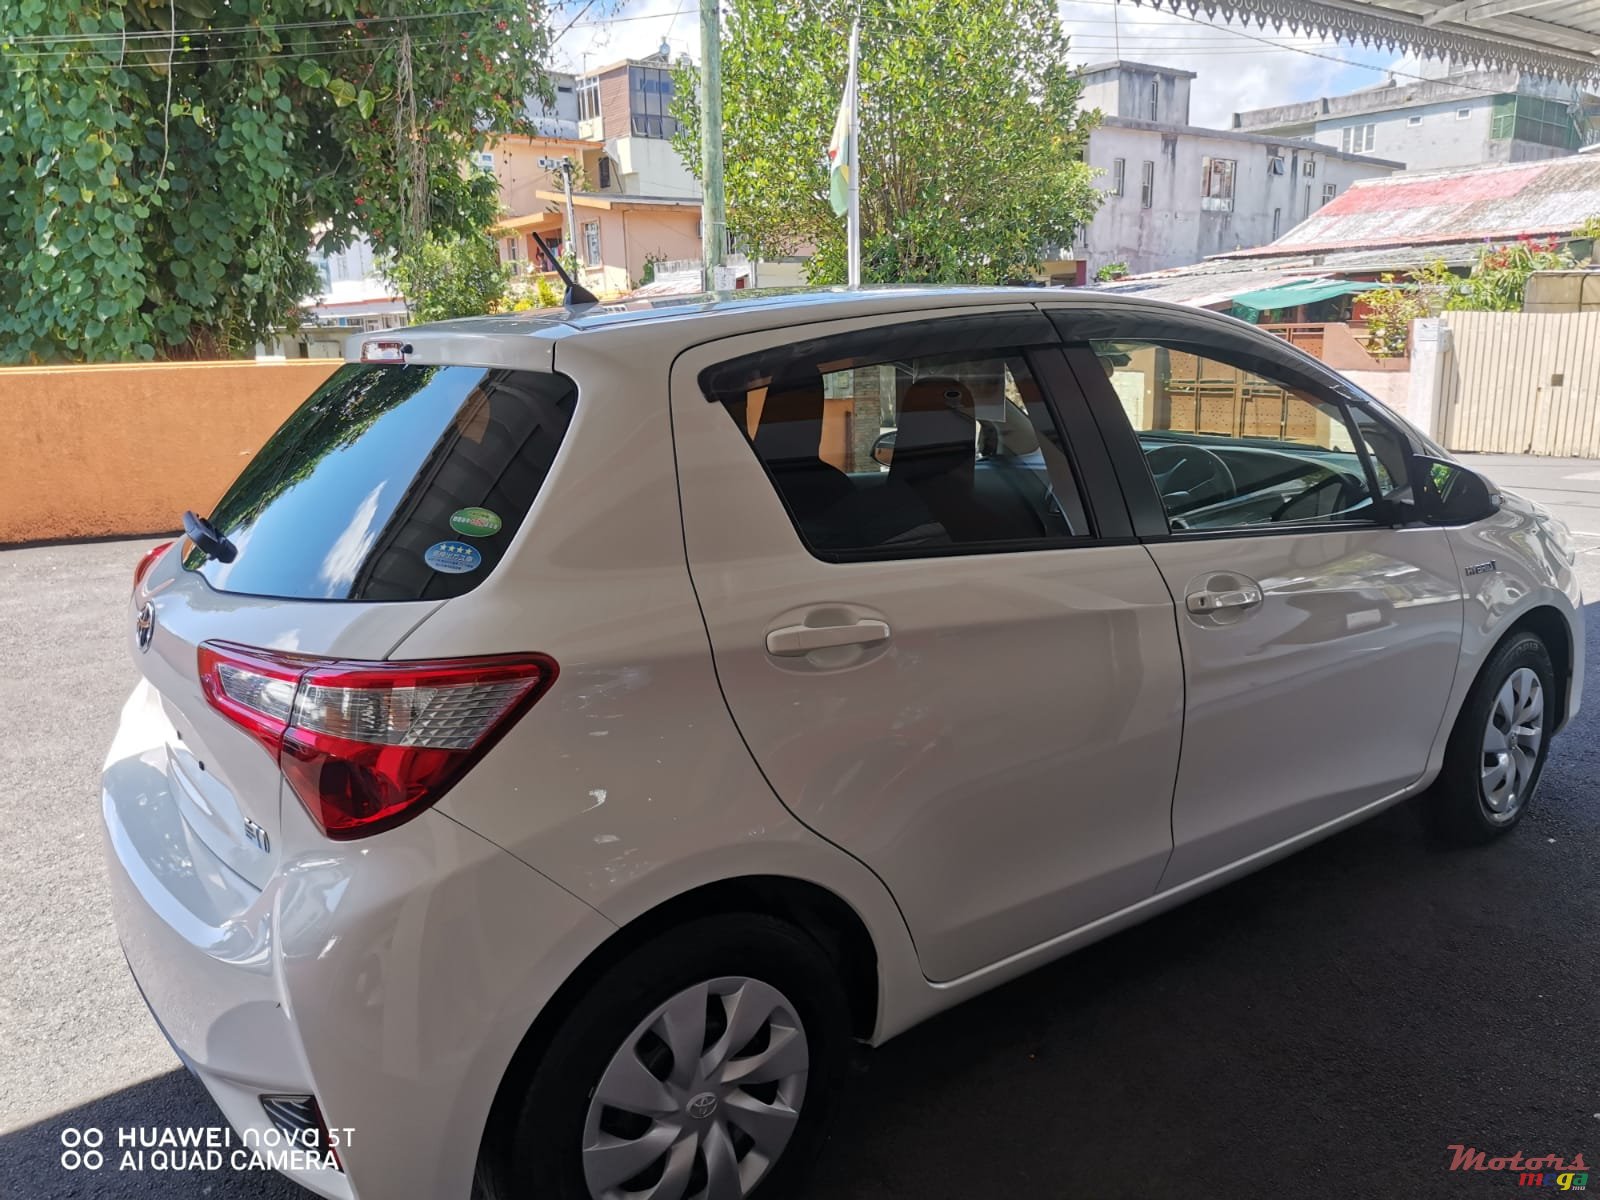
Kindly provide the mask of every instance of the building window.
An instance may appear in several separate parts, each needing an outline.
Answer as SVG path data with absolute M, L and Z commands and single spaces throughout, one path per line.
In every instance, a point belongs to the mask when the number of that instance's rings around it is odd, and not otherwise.
M 1114 158 L 1111 173 L 1111 183 L 1108 194 L 1119 196 L 1124 195 L 1125 187 L 1125 158 Z
M 677 131 L 678 123 L 670 114 L 674 90 L 672 72 L 663 68 L 629 66 L 629 102 L 631 131 L 634 136 L 658 139 L 670 139 Z
M 612 187 L 612 165 L 609 157 L 602 155 L 598 161 L 598 177 L 600 190 L 606 190 Z
M 584 121 L 600 117 L 600 97 L 598 77 L 589 77 L 578 80 L 577 85 L 578 120 Z
M 1153 204 L 1155 165 L 1154 161 L 1144 161 L 1142 165 L 1141 180 L 1141 207 L 1147 209 L 1151 208 Z
M 1159 80 L 1154 80 L 1149 84 L 1148 107 L 1148 119 L 1153 122 L 1158 120 L 1159 106 Z
M 495 164 L 493 152 L 487 151 L 480 151 L 473 154 L 472 159 L 474 167 L 478 170 L 487 173 L 493 173 Z
M 1337 191 L 1337 185 L 1332 183 L 1327 183 L 1323 186 L 1321 203 L 1325 205 L 1335 198 Z
M 1495 99 L 1491 128 L 1491 138 L 1501 139 L 1510 137 L 1520 141 L 1567 149 L 1577 149 L 1581 142 L 1571 111 L 1565 103 L 1531 96 L 1502 96 Z
M 582 228 L 585 257 L 585 265 L 592 267 L 599 266 L 601 262 L 600 237 L 600 228 L 598 220 L 584 223 Z
M 1342 130 L 1341 147 L 1345 152 L 1358 154 L 1372 151 L 1375 146 L 1375 124 L 1367 123 L 1362 125 L 1348 126 Z
M 1281 229 L 1281 218 L 1282 212 L 1281 208 L 1274 208 L 1273 213 L 1272 239 L 1276 240 L 1280 235 Z
M 1208 157 L 1202 160 L 1202 209 L 1208 211 L 1232 212 L 1234 206 L 1235 160 Z
M 1303 166 L 1303 175 L 1307 178 L 1314 178 L 1316 174 L 1316 164 L 1314 159 L 1307 159 Z
M 1271 155 L 1269 158 L 1269 173 L 1276 176 L 1283 176 L 1286 172 L 1286 164 L 1283 155 Z
M 1413 115 L 1407 118 L 1408 127 L 1419 127 L 1422 123 L 1422 115 Z
M 1472 110 L 1469 107 L 1457 108 L 1455 116 L 1457 120 L 1467 120 L 1471 115 Z

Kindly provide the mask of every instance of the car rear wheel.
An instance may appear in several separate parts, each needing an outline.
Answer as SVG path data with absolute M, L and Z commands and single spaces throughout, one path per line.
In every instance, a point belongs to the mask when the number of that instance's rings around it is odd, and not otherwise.
M 848 1011 L 831 958 L 804 930 L 758 914 L 699 919 L 645 945 L 605 973 L 574 1006 L 553 1034 L 527 1087 L 507 1142 L 480 1173 L 480 1191 L 493 1196 L 533 1196 L 564 1200 L 733 1200 L 757 1193 L 764 1200 L 793 1190 L 820 1137 L 830 1094 L 849 1041 Z
M 1548 751 L 1554 671 L 1546 645 L 1534 634 L 1519 634 L 1497 649 L 1475 682 L 1452 731 L 1441 773 L 1426 797 L 1426 812 L 1432 827 L 1450 840 L 1468 844 L 1482 844 L 1504 834 L 1521 819 L 1536 791 Z

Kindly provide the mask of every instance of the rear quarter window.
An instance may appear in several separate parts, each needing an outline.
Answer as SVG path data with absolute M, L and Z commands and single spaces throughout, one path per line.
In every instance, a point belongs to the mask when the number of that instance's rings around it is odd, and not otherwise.
M 437 365 L 378 366 L 350 364 L 341 368 L 296 411 L 250 462 L 210 515 L 211 522 L 237 549 L 232 562 L 224 562 L 187 543 L 184 568 L 198 572 L 218 591 L 292 599 L 396 601 L 455 597 L 471 590 L 494 569 L 529 512 L 571 424 L 577 387 L 565 376 L 533 372 Z

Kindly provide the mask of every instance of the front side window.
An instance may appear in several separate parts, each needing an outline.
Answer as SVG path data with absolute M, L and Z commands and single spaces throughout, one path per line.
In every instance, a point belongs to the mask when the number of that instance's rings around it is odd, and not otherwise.
M 851 335 L 764 352 L 708 369 L 700 379 L 709 399 L 723 406 L 762 464 L 808 549 L 823 559 L 874 559 L 938 553 L 1049 547 L 1089 536 L 1088 518 L 1063 441 L 1023 348 L 1014 346 L 961 350 L 958 339 L 926 333 L 939 323 L 924 323 L 887 337 Z
M 1208 157 L 1202 161 L 1202 208 L 1206 211 L 1231 212 L 1233 208 L 1236 160 Z
M 1183 344 L 1120 340 L 1090 344 L 1134 428 L 1173 532 L 1206 532 L 1250 527 L 1283 528 L 1370 519 L 1374 498 L 1355 432 L 1339 404 Z

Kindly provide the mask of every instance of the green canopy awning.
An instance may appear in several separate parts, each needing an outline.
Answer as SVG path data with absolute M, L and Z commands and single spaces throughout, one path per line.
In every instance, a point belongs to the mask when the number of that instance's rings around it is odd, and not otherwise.
M 1256 320 L 1264 311 L 1288 309 L 1338 296 L 1357 293 L 1380 288 L 1386 285 L 1378 283 L 1318 278 L 1291 281 L 1267 288 L 1234 296 L 1232 301 L 1233 315 L 1248 320 Z

